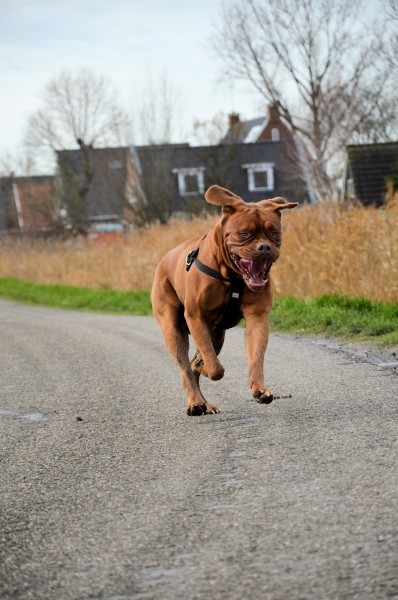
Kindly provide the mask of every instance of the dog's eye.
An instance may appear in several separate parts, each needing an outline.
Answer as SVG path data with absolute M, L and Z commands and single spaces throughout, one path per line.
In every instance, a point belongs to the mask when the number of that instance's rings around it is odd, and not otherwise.
M 276 239 L 280 238 L 279 237 L 279 232 L 275 230 L 271 231 L 271 236 Z
M 250 237 L 250 233 L 246 231 L 242 231 L 244 232 L 240 232 L 240 234 L 239 234 L 242 239 L 246 239 Z

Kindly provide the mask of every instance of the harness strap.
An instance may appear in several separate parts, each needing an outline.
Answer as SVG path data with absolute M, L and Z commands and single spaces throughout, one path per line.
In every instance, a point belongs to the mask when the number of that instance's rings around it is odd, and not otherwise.
M 241 302 L 241 295 L 245 285 L 243 281 L 239 279 L 232 279 L 231 282 L 229 293 L 224 309 L 223 315 L 221 321 L 216 325 L 222 329 L 228 329 L 236 326 L 242 318 L 242 313 L 240 308 Z
M 216 279 L 230 283 L 232 283 L 234 280 L 227 278 L 224 277 L 215 270 L 202 263 L 199 259 L 195 257 L 194 260 L 195 266 L 201 271 L 211 277 Z
M 186 269 L 188 272 L 193 263 L 202 272 L 207 275 L 218 280 L 226 282 L 230 284 L 229 294 L 226 302 L 224 306 L 223 316 L 217 326 L 223 329 L 228 329 L 237 325 L 242 318 L 242 314 L 240 309 L 241 299 L 241 295 L 245 286 L 244 282 L 240 279 L 236 278 L 231 279 L 223 277 L 222 275 L 215 270 L 201 262 L 197 257 L 200 249 L 198 248 L 188 253 L 186 260 Z

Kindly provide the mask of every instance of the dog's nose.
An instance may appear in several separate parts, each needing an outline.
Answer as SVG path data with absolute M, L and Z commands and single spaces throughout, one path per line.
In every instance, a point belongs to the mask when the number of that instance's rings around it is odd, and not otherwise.
M 257 249 L 258 251 L 263 253 L 264 254 L 271 252 L 272 248 L 270 244 L 266 242 L 264 242 L 257 245 Z

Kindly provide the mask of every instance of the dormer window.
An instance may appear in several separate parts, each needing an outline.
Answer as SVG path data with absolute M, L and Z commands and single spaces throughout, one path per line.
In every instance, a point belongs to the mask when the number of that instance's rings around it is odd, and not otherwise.
M 248 191 L 255 192 L 270 191 L 274 189 L 274 163 L 255 163 L 243 165 L 243 168 L 247 169 L 248 181 Z
M 200 195 L 204 193 L 204 167 L 193 168 L 188 168 L 174 169 L 173 172 L 177 173 L 179 194 L 182 196 L 187 196 L 191 195 L 195 196 Z
M 278 128 L 272 128 L 271 131 L 271 135 L 272 141 L 280 141 L 280 132 Z

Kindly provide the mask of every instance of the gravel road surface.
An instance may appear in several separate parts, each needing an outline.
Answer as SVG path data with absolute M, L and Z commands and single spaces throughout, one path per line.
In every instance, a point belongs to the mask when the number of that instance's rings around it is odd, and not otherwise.
M 282 398 L 267 406 L 252 401 L 246 387 L 246 369 L 242 329 L 229 330 L 221 358 L 227 372 L 222 382 L 203 382 L 204 394 L 219 406 L 221 414 L 187 418 L 178 369 L 167 353 L 158 325 L 149 317 L 108 316 L 31 307 L 0 300 L 0 599 L 62 600 L 201 599 L 329 600 L 340 599 L 377 600 L 398 598 L 398 538 L 397 417 L 398 379 L 392 356 L 390 365 L 368 363 L 364 353 L 316 339 L 272 335 L 266 359 L 269 387 Z

